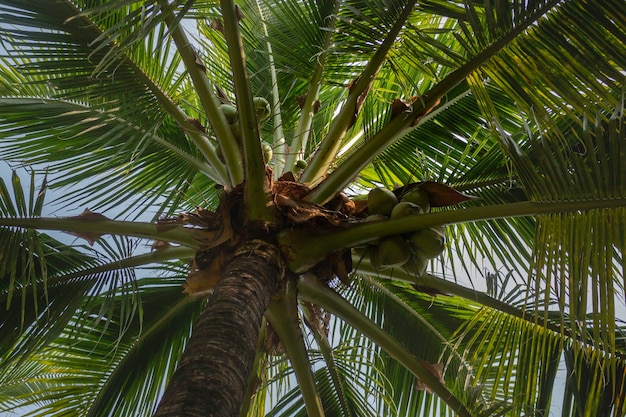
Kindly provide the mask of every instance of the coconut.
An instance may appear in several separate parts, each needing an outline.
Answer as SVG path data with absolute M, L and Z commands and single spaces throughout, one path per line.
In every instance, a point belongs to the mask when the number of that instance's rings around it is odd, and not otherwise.
M 394 206 L 398 203 L 398 199 L 393 192 L 385 188 L 377 187 L 370 190 L 368 196 L 368 208 L 369 214 L 380 214 L 388 216 L 391 212 Z
M 264 160 L 266 164 L 270 161 L 273 155 L 273 151 L 272 147 L 269 143 L 262 141 L 261 143 Z
M 432 259 L 440 255 L 443 251 L 445 247 L 445 235 L 435 228 L 428 228 L 419 230 L 410 235 L 410 240 L 411 244 L 420 256 L 426 259 Z
M 423 210 L 419 205 L 409 202 L 400 202 L 394 206 L 392 210 L 390 215 L 391 219 L 398 219 L 402 218 L 416 215 L 423 214 Z
M 389 219 L 389 217 L 381 214 L 371 214 L 367 216 L 364 221 L 367 222 L 374 222 L 381 221 Z
M 259 122 L 263 122 L 269 118 L 271 114 L 271 108 L 269 102 L 265 98 L 261 97 L 254 97 L 253 100 L 254 105 L 256 114 Z
M 418 277 L 422 276 L 425 272 L 428 264 L 428 260 L 422 257 L 415 251 L 411 256 L 409 260 L 403 265 L 403 267 L 407 273 L 413 276 Z
M 238 112 L 236 107 L 232 105 L 228 104 L 222 104 L 220 107 L 225 116 L 227 121 L 229 124 L 233 124 L 238 118 Z
M 381 264 L 388 267 L 399 267 L 405 264 L 411 258 L 411 248 L 405 239 L 400 236 L 391 236 L 382 240 L 377 249 L 377 253 Z
M 410 202 L 417 205 L 421 207 L 424 213 L 428 213 L 430 210 L 430 198 L 428 193 L 424 190 L 418 187 L 417 187 L 408 191 L 402 195 L 400 201 L 403 202 Z
M 378 252 L 378 247 L 376 246 L 368 245 L 367 251 L 368 253 L 371 266 L 375 268 L 376 269 L 382 269 L 386 267 L 382 264 L 381 259 Z

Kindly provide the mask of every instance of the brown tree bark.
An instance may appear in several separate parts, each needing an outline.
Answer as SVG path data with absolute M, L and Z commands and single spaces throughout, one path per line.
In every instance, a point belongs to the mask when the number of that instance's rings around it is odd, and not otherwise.
M 263 315 L 284 273 L 279 249 L 262 241 L 254 240 L 245 244 L 226 265 L 223 277 L 215 289 L 193 330 L 192 336 L 172 377 L 156 412 L 155 417 L 208 417 L 233 417 L 238 416 L 254 358 L 257 339 Z

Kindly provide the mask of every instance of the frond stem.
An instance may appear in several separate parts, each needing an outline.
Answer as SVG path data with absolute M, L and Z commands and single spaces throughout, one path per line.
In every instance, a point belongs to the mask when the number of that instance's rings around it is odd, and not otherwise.
M 57 285 L 82 277 L 98 274 L 105 272 L 162 262 L 172 259 L 179 259 L 192 258 L 196 250 L 186 246 L 180 246 L 178 247 L 170 247 L 151 252 L 117 260 L 83 270 L 57 276 L 49 277 L 44 281 L 38 281 L 35 289 L 32 285 L 14 289 L 14 293 L 22 297 L 24 293 L 27 295 L 33 292 L 43 291 L 46 288 L 51 288 Z M 0 306 L 6 300 L 8 293 L 0 294 Z
M 298 287 L 299 295 L 302 299 L 315 304 L 331 312 L 359 331 L 379 346 L 390 356 L 395 359 L 417 377 L 454 410 L 459 416 L 472 417 L 464 405 L 431 373 L 397 340 L 357 309 L 349 302 L 323 284 L 314 276 L 310 274 L 303 274 L 298 281 Z
M 201 231 L 197 229 L 177 227 L 173 229 L 164 231 L 159 231 L 156 225 L 152 223 L 109 220 L 88 220 L 73 218 L 0 218 L 0 226 L 5 227 L 15 227 L 42 230 L 50 230 L 61 231 L 78 234 L 113 234 L 117 235 L 128 236 L 173 242 L 192 248 L 197 248 L 199 245 L 197 238 L 201 238 Z
M 220 4 L 224 21 L 224 34 L 228 48 L 233 77 L 244 158 L 245 197 L 248 209 L 247 215 L 250 220 L 270 219 L 266 204 L 267 200 L 266 193 L 268 185 L 265 173 L 265 166 L 260 141 L 257 113 L 254 104 L 246 64 L 243 42 L 239 28 L 239 18 L 234 0 L 222 0 Z
M 307 413 L 311 417 L 324 417 L 324 412 L 307 352 L 299 322 L 297 307 L 297 297 L 295 285 L 292 281 L 287 281 L 283 298 L 272 300 L 265 316 L 280 339 L 294 370 L 298 384 L 302 393 Z
M 397 38 L 414 8 L 416 1 L 409 1 L 396 20 L 383 41 L 370 60 L 363 71 L 350 87 L 350 91 L 346 100 L 338 115 L 335 116 L 327 134 L 316 152 L 303 172 L 300 181 L 314 185 L 320 181 L 327 173 L 329 168 L 340 149 L 342 141 L 348 129 L 352 127 L 360 111 L 360 105 L 365 99 L 375 78 L 386 59 L 388 53 L 396 42 Z
M 440 340 L 442 344 L 447 343 L 447 339 L 425 318 L 419 313 L 407 306 L 407 303 L 398 296 L 392 292 L 379 281 L 369 277 L 373 276 L 377 276 L 377 270 L 368 264 L 369 267 L 373 269 L 372 273 L 367 275 L 366 279 L 369 284 L 385 295 L 385 297 L 392 299 L 396 304 L 400 306 L 418 321 L 434 335 Z M 362 271 L 361 265 L 363 261 L 360 255 L 356 261 L 359 262 L 359 271 Z M 454 351 L 455 355 L 462 361 L 462 359 L 458 352 Z M 355 254 L 353 260 L 357 257 Z M 394 270 L 393 273 L 398 272 Z
M 316 58 L 316 65 L 310 78 L 305 100 L 302 106 L 301 113 L 298 123 L 291 145 L 291 152 L 288 153 L 285 165 L 284 172 L 293 171 L 297 160 L 304 157 L 308 141 L 310 136 L 315 103 L 318 99 L 324 70 L 329 48 L 330 48 L 337 20 L 337 13 L 339 9 L 340 1 L 335 1 L 332 12 L 326 19 L 330 19 L 323 43 L 321 51 Z
M 220 101 L 213 92 L 210 82 L 198 61 L 200 58 L 180 25 L 176 23 L 177 19 L 173 14 L 165 16 L 165 20 L 178 51 L 181 57 L 186 70 L 190 76 L 208 120 L 214 132 L 226 164 L 221 162 L 212 146 L 205 137 L 199 138 L 195 135 L 191 136 L 196 145 L 214 167 L 224 167 L 228 172 L 228 185 L 232 187 L 243 181 L 243 170 L 241 165 L 240 154 L 237 142 L 222 110 Z
M 154 81 L 123 51 L 119 51 L 122 57 L 121 62 L 134 74 L 140 79 L 147 88 L 155 97 L 165 110 L 177 123 L 180 127 L 192 140 L 211 164 L 214 172 L 202 171 L 210 175 L 210 178 L 220 183 L 226 183 L 228 179 L 227 173 L 223 165 L 218 159 L 214 149 L 208 142 L 206 135 L 198 129 L 195 125 L 191 123 L 188 117 Z M 64 7 L 68 7 L 71 9 L 67 13 L 68 18 L 82 21 L 76 25 L 82 28 L 82 32 L 90 33 L 91 40 L 96 40 L 101 38 L 103 34 L 100 28 L 72 3 L 56 3 L 55 8 Z M 118 47 L 113 43 L 102 48 L 114 49 Z
M 439 225 L 471 222 L 502 218 L 506 218 L 565 212 L 621 207 L 626 206 L 626 197 L 617 199 L 604 199 L 580 201 L 569 201 L 523 202 L 477 207 L 472 207 L 440 212 L 436 212 L 394 220 L 388 220 L 358 224 L 347 228 L 321 231 L 316 234 L 310 233 L 304 235 L 299 231 L 284 230 L 279 236 L 281 244 L 290 255 L 289 266 L 291 271 L 297 273 L 305 272 L 331 252 L 364 244 L 380 237 L 402 234 Z
M 341 409 L 342 416 L 348 417 L 352 417 L 352 414 L 348 405 L 344 388 L 345 382 L 339 375 L 333 353 L 333 350 L 327 336 L 317 323 L 313 313 L 307 304 L 301 304 L 301 307 L 305 321 L 313 334 L 319 349 L 324 359 L 338 398 Z
M 261 21 L 264 35 L 267 40 L 266 45 L 268 56 L 269 68 L 272 84 L 272 109 L 274 130 L 272 148 L 279 149 L 279 152 L 274 152 L 273 161 L 274 161 L 273 170 L 273 175 L 274 181 L 278 179 L 284 171 L 285 165 L 285 158 L 288 154 L 288 147 L 285 141 L 282 118 L 282 114 L 280 100 L 280 93 L 278 89 L 278 79 L 276 70 L 272 45 L 269 39 L 269 35 L 262 6 L 258 0 L 256 2 Z

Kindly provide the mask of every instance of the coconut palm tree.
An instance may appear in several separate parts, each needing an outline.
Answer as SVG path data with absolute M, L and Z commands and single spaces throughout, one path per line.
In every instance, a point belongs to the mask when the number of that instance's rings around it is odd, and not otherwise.
M 0 411 L 40 416 L 244 416 L 549 415 L 560 405 L 563 415 L 626 415 L 626 340 L 624 336 L 624 273 L 626 238 L 626 125 L 624 121 L 626 19 L 623 0 L 462 1 L 262 1 L 0 0 L 0 155 L 15 171 L 0 184 Z

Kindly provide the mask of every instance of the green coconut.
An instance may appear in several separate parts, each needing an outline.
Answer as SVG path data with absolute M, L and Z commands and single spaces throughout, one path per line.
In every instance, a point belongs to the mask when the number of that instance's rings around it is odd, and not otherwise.
M 382 264 L 381 259 L 378 252 L 378 247 L 376 246 L 368 245 L 367 252 L 368 253 L 371 266 L 377 269 L 382 269 L 386 267 Z
M 409 260 L 403 265 L 403 267 L 407 273 L 415 277 L 419 277 L 423 275 L 426 271 L 428 263 L 428 259 L 423 258 L 418 252 L 414 252 L 411 256 Z
M 443 251 L 445 247 L 445 236 L 442 231 L 435 228 L 428 228 L 419 230 L 411 234 L 410 239 L 411 244 L 419 255 L 426 259 L 432 259 L 440 255 Z
M 266 120 L 270 117 L 271 113 L 271 107 L 269 103 L 265 98 L 261 97 L 254 97 L 253 100 L 255 110 L 258 121 L 262 122 Z
M 398 199 L 393 192 L 385 188 L 377 187 L 370 190 L 368 194 L 368 208 L 369 214 L 380 214 L 388 216 L 391 212 L 394 206 L 398 203 Z
M 386 267 L 401 267 L 410 259 L 412 251 L 410 246 L 406 240 L 400 236 L 389 236 L 391 237 L 384 238 L 377 247 L 377 252 L 380 263 Z
M 381 221 L 389 219 L 389 217 L 381 214 L 371 214 L 367 216 L 364 221 L 367 222 L 374 222 Z
M 236 107 L 232 105 L 228 104 L 222 104 L 220 107 L 225 116 L 228 123 L 232 125 L 238 118 L 238 112 Z
M 262 141 L 261 143 L 264 160 L 266 164 L 270 161 L 273 155 L 273 151 L 272 147 L 269 143 Z
M 423 214 L 423 210 L 419 205 L 409 202 L 400 202 L 394 206 L 392 210 L 390 215 L 391 219 L 398 219 L 412 216 L 416 215 Z
M 409 202 L 417 205 L 421 207 L 424 213 L 428 213 L 430 210 L 430 198 L 428 193 L 424 190 L 418 187 L 417 187 L 408 191 L 402 195 L 400 201 L 403 202 Z

